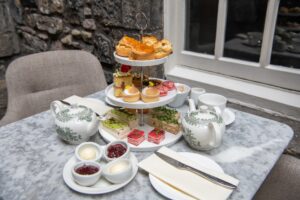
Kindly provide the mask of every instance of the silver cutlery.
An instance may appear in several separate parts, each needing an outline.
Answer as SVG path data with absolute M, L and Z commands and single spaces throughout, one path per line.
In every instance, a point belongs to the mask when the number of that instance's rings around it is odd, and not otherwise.
M 169 164 L 179 169 L 189 171 L 206 179 L 214 183 L 227 188 L 234 189 L 237 187 L 237 186 L 233 184 L 219 178 L 212 175 L 206 173 L 197 169 L 187 165 L 181 162 L 170 157 L 159 152 L 155 152 L 156 155 L 163 160 Z

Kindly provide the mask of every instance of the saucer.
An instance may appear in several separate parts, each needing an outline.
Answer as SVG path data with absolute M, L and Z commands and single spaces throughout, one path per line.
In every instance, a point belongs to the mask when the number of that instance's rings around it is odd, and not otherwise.
M 83 186 L 80 185 L 75 182 L 72 176 L 72 168 L 75 164 L 77 161 L 76 157 L 72 156 L 67 162 L 64 167 L 63 172 L 63 178 L 66 184 L 72 189 L 78 192 L 86 194 L 102 194 L 111 192 L 119 189 L 125 186 L 134 179 L 138 171 L 138 167 L 137 165 L 138 161 L 136 157 L 131 152 L 129 160 L 130 159 L 131 160 L 133 168 L 131 177 L 126 181 L 122 183 L 118 184 L 113 184 L 108 181 L 103 177 L 101 175 L 101 177 L 98 182 L 94 185 L 89 187 Z M 102 161 L 101 161 L 100 164 L 103 168 L 106 162 Z
M 225 108 L 223 116 L 223 119 L 226 126 L 229 125 L 235 121 L 235 116 L 234 112 L 230 109 L 229 108 Z

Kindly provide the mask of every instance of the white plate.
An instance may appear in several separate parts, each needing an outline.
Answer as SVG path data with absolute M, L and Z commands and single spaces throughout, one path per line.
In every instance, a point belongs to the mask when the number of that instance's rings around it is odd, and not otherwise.
M 146 60 L 130 60 L 126 57 L 122 57 L 116 54 L 116 52 L 114 52 L 114 55 L 116 62 L 127 65 L 134 66 L 144 67 L 149 66 L 153 66 L 162 64 L 166 62 L 168 58 L 168 56 L 165 57 L 160 59 Z
M 111 192 L 119 189 L 123 187 L 129 183 L 134 178 L 138 171 L 138 165 L 137 167 L 138 160 L 131 152 L 130 159 L 133 165 L 133 171 L 132 175 L 126 182 L 119 184 L 113 184 L 109 182 L 102 176 L 101 177 L 99 181 L 94 185 L 90 187 L 87 187 L 79 185 L 75 182 L 74 183 L 73 177 L 71 172 L 72 168 L 75 164 L 77 161 L 75 157 L 76 156 L 71 157 L 65 165 L 63 171 L 63 178 L 66 184 L 72 189 L 78 192 L 86 194 L 102 194 Z M 100 164 L 104 167 L 105 163 L 103 160 Z
M 155 177 L 150 174 L 149 173 L 149 177 L 151 185 L 162 195 L 170 199 L 183 200 L 185 200 L 189 197 L 183 193 L 179 191 L 164 183 Z M 180 152 L 180 154 L 188 158 L 199 165 L 216 171 L 224 173 L 223 169 L 214 161 L 211 159 L 205 156 L 199 154 L 186 152 Z
M 225 108 L 223 116 L 224 121 L 225 125 L 229 125 L 235 121 L 235 115 L 233 111 L 228 108 Z
M 147 141 L 147 134 L 154 128 L 146 124 L 145 123 L 143 127 L 140 126 L 136 128 L 145 132 L 145 138 L 146 138 L 142 143 L 137 146 L 130 144 L 130 149 L 133 151 L 154 151 L 158 149 L 163 146 L 169 146 L 174 144 L 181 138 L 182 134 L 181 130 L 179 133 L 175 134 L 177 135 L 167 132 L 165 132 L 165 139 L 159 144 L 157 144 L 150 142 Z M 105 130 L 101 128 L 101 124 L 99 127 L 99 132 L 100 134 L 106 142 L 111 142 L 117 140 L 116 138 Z M 122 139 L 127 142 L 127 138 Z
M 136 109 L 144 109 L 153 108 L 165 105 L 173 101 L 176 96 L 177 92 L 175 89 L 172 90 L 168 92 L 168 95 L 159 98 L 159 101 L 146 103 L 141 100 L 140 100 L 136 102 L 131 102 L 133 103 L 123 101 L 123 99 L 122 98 L 118 98 L 114 96 L 114 91 L 113 87 L 111 87 L 107 90 L 106 94 L 110 101 L 114 104 L 121 107 Z

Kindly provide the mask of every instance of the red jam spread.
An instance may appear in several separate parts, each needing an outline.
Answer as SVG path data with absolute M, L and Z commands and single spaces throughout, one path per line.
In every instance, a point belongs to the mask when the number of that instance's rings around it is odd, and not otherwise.
M 99 168 L 91 165 L 84 165 L 80 167 L 79 167 L 75 170 L 76 172 L 77 173 L 81 175 L 91 175 L 97 173 L 99 170 Z
M 126 151 L 127 150 L 125 146 L 121 144 L 113 144 L 115 145 L 110 145 L 107 150 L 107 156 L 110 158 L 117 158 L 123 155 Z

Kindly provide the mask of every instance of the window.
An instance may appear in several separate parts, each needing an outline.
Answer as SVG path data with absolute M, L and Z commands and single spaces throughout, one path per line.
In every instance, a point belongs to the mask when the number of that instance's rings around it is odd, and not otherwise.
M 173 43 L 174 51 L 171 61 L 167 63 L 167 70 L 169 70 L 174 66 L 185 66 L 191 69 L 197 69 L 203 72 L 213 73 L 237 79 L 264 85 L 268 87 L 277 88 L 281 90 L 288 90 L 298 94 L 300 90 L 300 29 L 300 6 L 297 0 L 205 0 L 165 0 L 165 31 L 166 37 L 170 38 Z

